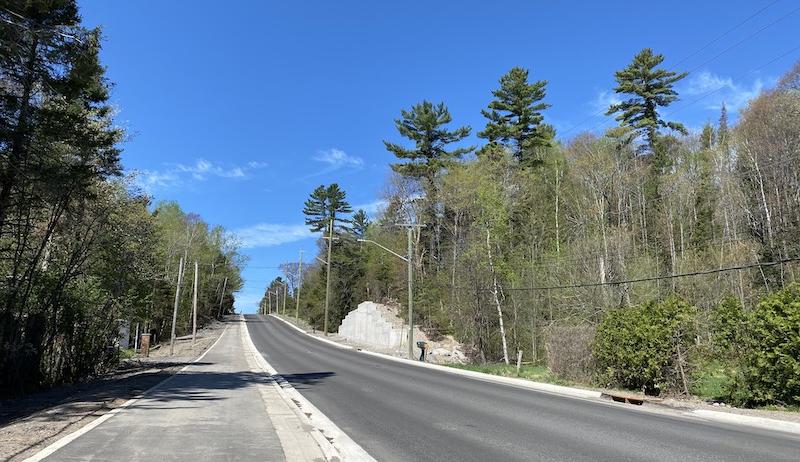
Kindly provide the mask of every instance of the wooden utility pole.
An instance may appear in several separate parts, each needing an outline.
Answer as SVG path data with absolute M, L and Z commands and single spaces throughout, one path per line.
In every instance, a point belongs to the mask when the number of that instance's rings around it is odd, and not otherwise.
M 302 261 L 303 251 L 301 248 L 300 253 L 298 271 L 297 283 L 296 290 L 296 308 L 295 317 L 296 323 L 299 322 L 299 312 L 300 296 L 300 292 L 302 273 Z
M 332 253 L 333 231 L 334 220 L 331 218 L 329 225 L 328 247 L 327 252 L 327 259 L 326 263 L 327 267 L 326 288 L 326 295 L 324 309 L 324 324 L 323 329 L 325 337 L 328 335 L 328 323 L 330 299 L 331 271 L 331 257 Z
M 409 359 L 414 360 L 413 347 L 413 340 L 414 342 L 413 329 L 414 326 L 413 321 L 413 264 L 412 234 L 412 226 L 407 226 L 407 268 L 408 290 L 408 321 L 409 325 L 408 338 L 408 349 Z
M 180 299 L 180 294 L 181 284 L 183 273 L 183 264 L 184 260 L 182 257 L 179 262 L 178 275 L 177 280 L 175 297 L 171 330 L 170 351 L 170 356 L 174 355 L 174 345 L 176 329 L 176 325 L 178 308 Z
M 194 345 L 196 340 L 197 320 L 197 309 L 198 287 L 198 262 L 195 260 L 194 271 L 193 296 L 192 321 L 192 345 Z
M 413 241 L 412 237 L 414 228 L 421 228 L 426 226 L 424 225 L 413 223 L 407 223 L 398 225 L 407 228 L 407 255 L 406 259 L 407 263 L 408 293 L 408 321 L 409 325 L 408 338 L 408 349 L 409 359 L 415 359 L 413 352 L 414 343 L 413 330 L 414 326 L 413 315 Z
M 227 283 L 227 276 L 226 276 L 223 283 L 222 292 L 220 296 L 219 309 L 218 314 L 218 318 L 221 318 L 222 314 L 223 301 Z
M 288 284 L 284 283 L 284 289 L 282 307 L 282 313 L 285 317 L 286 313 L 286 301 L 288 288 Z

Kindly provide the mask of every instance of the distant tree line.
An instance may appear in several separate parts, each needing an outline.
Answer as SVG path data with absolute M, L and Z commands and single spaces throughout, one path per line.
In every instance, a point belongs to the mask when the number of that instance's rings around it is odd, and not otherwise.
M 16 394 L 91 376 L 115 366 L 120 356 L 115 346 L 121 321 L 139 324 L 161 339 L 169 337 L 179 258 L 187 260 L 184 287 L 190 287 L 191 263 L 200 261 L 200 323 L 232 310 L 233 292 L 242 286 L 238 268 L 242 263 L 235 244 L 221 228 L 211 228 L 197 216 L 185 213 L 174 203 L 163 203 L 151 211 L 150 200 L 121 176 L 120 147 L 124 132 L 114 124 L 108 82 L 99 58 L 101 30 L 82 27 L 75 0 L 30 1 L 10 0 L 0 7 L 0 226 L 0 395 Z M 189 297 L 183 297 L 177 331 L 187 333 Z
M 521 350 L 527 359 L 557 367 L 559 358 L 581 358 L 561 371 L 584 369 L 583 378 L 606 385 L 638 387 L 652 393 L 689 391 L 694 375 L 719 351 L 719 327 L 720 304 L 736 304 L 742 316 L 771 311 L 756 309 L 776 291 L 790 288 L 798 270 L 800 236 L 800 63 L 787 73 L 774 88 L 762 92 L 740 112 L 737 124 L 731 124 L 724 103 L 715 123 L 708 122 L 699 133 L 690 133 L 682 123 L 669 119 L 667 109 L 680 98 L 674 86 L 688 74 L 661 68 L 664 57 L 646 48 L 615 75 L 620 102 L 607 109 L 619 124 L 602 134 L 583 132 L 564 142 L 557 139 L 554 127 L 545 121 L 547 81 L 533 81 L 528 70 L 516 67 L 501 77 L 483 114 L 487 125 L 476 134 L 486 142 L 480 146 L 463 145 L 472 128 L 455 125 L 446 104 L 424 101 L 403 112 L 395 122 L 401 141 L 385 141 L 386 149 L 398 158 L 386 189 L 386 209 L 369 224 L 363 211 L 351 216 L 344 192 L 336 185 L 317 187 L 304 208 L 312 231 L 322 231 L 334 219 L 332 328 L 363 299 L 405 301 L 405 263 L 380 249 L 358 243 L 354 237 L 363 235 L 403 253 L 406 234 L 396 223 L 425 224 L 414 233 L 415 300 L 417 320 L 432 336 L 450 334 L 466 344 L 476 361 L 507 361 Z M 625 358 L 601 347 L 615 344 L 600 336 L 641 326 L 636 323 L 612 322 L 608 316 L 632 317 L 669 327 L 652 335 L 665 335 L 667 359 L 660 372 L 615 373 Z M 302 282 L 301 315 L 320 329 L 325 289 L 325 266 L 313 261 Z M 798 305 L 787 302 L 787 334 L 794 343 L 776 354 L 785 359 L 784 371 L 798 366 Z M 743 370 L 741 355 L 722 366 L 730 372 Z M 774 383 L 800 383 L 798 368 Z M 326 256 L 327 242 L 320 240 L 320 259 Z M 736 341 L 758 346 L 751 336 Z M 761 393 L 760 402 L 770 402 L 769 393 Z M 796 403 L 800 394 L 781 398 Z

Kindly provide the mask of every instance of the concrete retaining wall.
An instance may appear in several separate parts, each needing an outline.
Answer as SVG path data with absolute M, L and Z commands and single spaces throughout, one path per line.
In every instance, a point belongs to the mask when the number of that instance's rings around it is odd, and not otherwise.
M 358 308 L 347 314 L 340 326 L 338 332 L 341 336 L 352 341 L 387 349 L 396 349 L 407 348 L 406 344 L 408 332 L 408 327 L 385 306 L 371 301 L 366 301 L 359 304 Z M 415 339 L 425 340 L 421 333 L 415 329 Z

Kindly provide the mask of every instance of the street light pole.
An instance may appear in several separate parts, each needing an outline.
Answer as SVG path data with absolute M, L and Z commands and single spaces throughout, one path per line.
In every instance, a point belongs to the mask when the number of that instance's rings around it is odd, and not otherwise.
M 414 359 L 413 349 L 414 343 L 413 327 L 414 329 L 413 314 L 413 246 L 412 233 L 413 227 L 421 225 L 404 225 L 407 226 L 407 255 L 404 256 L 374 241 L 367 239 L 358 239 L 357 242 L 365 242 L 373 244 L 401 259 L 407 263 L 408 302 L 408 323 L 409 327 L 407 339 L 408 343 L 408 353 L 409 359 Z
M 412 228 L 410 225 L 407 229 L 407 266 L 408 288 L 408 320 L 409 324 L 408 339 L 408 349 L 409 359 L 414 360 L 413 347 L 413 330 L 414 326 L 413 319 L 413 269 L 412 260 L 413 256 L 412 251 Z

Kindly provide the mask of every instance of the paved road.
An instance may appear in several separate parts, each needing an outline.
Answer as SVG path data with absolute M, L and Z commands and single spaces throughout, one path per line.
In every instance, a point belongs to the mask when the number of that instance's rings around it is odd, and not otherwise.
M 237 323 L 231 322 L 220 340 L 201 360 L 168 381 L 134 404 L 52 454 L 46 461 L 142 461 L 284 461 L 283 450 L 265 408 L 257 386 L 267 380 L 266 375 L 250 372 L 246 359 Z
M 607 461 L 649 460 L 658 461 L 796 461 L 800 460 L 800 437 L 690 419 L 631 410 L 620 405 L 574 399 L 471 379 L 446 373 L 407 365 L 333 347 L 303 335 L 275 318 L 252 315 L 246 319 L 255 346 L 281 374 L 309 379 L 293 381 L 298 390 L 368 452 L 380 461 L 508 461 L 512 460 Z

